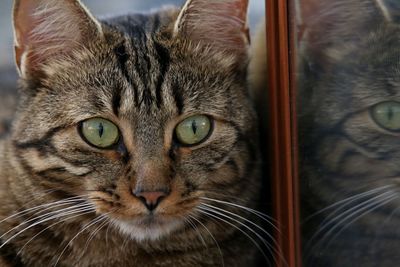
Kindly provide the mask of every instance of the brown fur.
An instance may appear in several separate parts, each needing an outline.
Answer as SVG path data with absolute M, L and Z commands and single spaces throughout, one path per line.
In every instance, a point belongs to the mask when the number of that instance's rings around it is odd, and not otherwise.
M 226 42 L 225 35 L 198 38 L 190 26 L 176 27 L 177 24 L 188 25 L 185 20 L 177 21 L 179 9 L 167 9 L 154 14 L 119 17 L 97 22 L 78 1 L 21 0 L 16 2 L 14 14 L 16 37 L 16 60 L 21 76 L 21 98 L 10 138 L 1 142 L 0 177 L 0 219 L 6 218 L 0 225 L 1 241 L 8 244 L 0 250 L 11 266 L 10 258 L 5 255 L 10 251 L 18 254 L 18 260 L 26 266 L 82 266 L 218 266 L 224 262 L 225 266 L 248 266 L 254 264 L 257 246 L 240 231 L 249 232 L 241 225 L 249 223 L 233 215 L 236 221 L 219 216 L 215 209 L 207 215 L 198 207 L 205 204 L 215 206 L 257 222 L 248 211 L 232 206 L 205 200 L 203 196 L 254 208 L 259 196 L 259 159 L 256 118 L 249 95 L 246 79 L 247 45 L 245 37 L 232 39 L 224 49 L 219 42 Z M 112 149 L 101 150 L 88 145 L 78 133 L 79 122 L 94 117 L 104 117 L 119 126 L 122 137 L 118 146 Z M 214 119 L 214 131 L 206 141 L 194 147 L 183 147 L 176 143 L 173 132 L 177 123 L 193 114 L 206 114 Z M 132 192 L 139 189 L 149 191 L 167 190 L 169 194 L 156 209 L 157 219 L 152 218 L 143 204 Z M 247 1 L 226 1 L 217 1 L 226 16 L 232 15 L 232 25 L 215 17 L 215 24 L 224 22 L 230 33 L 236 29 L 238 37 L 246 32 L 245 19 L 237 20 L 229 2 L 239 4 L 246 10 Z M 76 213 L 34 224 L 33 217 L 74 206 Z M 9 218 L 13 213 L 68 198 L 72 199 L 63 205 L 50 205 Z M 203 8 L 212 13 L 203 0 L 192 0 L 187 6 L 201 13 Z M 191 16 L 190 25 L 200 25 L 205 32 L 210 25 L 195 24 L 201 17 Z M 30 5 L 40 5 L 34 13 L 29 13 Z M 77 205 L 84 205 L 86 213 L 77 211 Z M 85 231 L 80 231 L 91 222 L 95 223 Z M 135 231 L 121 223 L 134 225 Z

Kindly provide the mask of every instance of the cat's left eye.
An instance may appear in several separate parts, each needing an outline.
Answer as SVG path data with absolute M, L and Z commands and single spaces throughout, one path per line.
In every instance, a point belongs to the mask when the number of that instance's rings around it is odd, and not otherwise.
M 399 102 L 391 101 L 385 101 L 387 102 L 382 102 L 372 107 L 371 111 L 371 115 L 375 122 L 381 127 L 387 130 L 392 131 L 399 131 L 400 129 L 400 104 Z
M 191 146 L 196 145 L 204 141 L 210 134 L 212 130 L 212 125 L 211 121 L 209 117 L 204 115 L 196 115 L 188 118 L 179 123 L 175 130 L 176 137 L 180 143 L 187 146 Z
M 117 126 L 113 123 L 108 120 L 101 118 L 93 118 L 82 122 L 80 128 L 81 134 L 86 142 L 90 143 L 89 144 L 99 148 L 106 148 L 110 147 L 114 145 L 118 142 L 119 138 L 119 131 Z

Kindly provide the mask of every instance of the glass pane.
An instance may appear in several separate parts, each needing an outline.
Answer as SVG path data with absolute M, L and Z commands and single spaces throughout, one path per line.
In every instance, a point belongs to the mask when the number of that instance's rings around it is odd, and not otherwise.
M 400 259 L 398 248 L 400 237 L 399 181 L 400 167 L 400 78 L 399 74 L 400 56 L 400 2 L 395 0 L 348 0 L 344 1 L 318 0 L 298 0 L 296 16 L 297 52 L 297 98 L 300 153 L 301 211 L 302 223 L 302 245 L 304 266 L 396 266 Z

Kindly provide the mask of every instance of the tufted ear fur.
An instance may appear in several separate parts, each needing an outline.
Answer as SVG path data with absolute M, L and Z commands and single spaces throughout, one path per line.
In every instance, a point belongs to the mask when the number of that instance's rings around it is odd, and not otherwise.
M 85 45 L 89 40 L 101 35 L 101 26 L 78 0 L 16 0 L 14 4 L 13 20 L 14 26 L 15 59 L 20 75 L 25 78 L 38 78 L 41 74 L 41 68 L 50 60 L 63 56 L 77 48 Z
M 247 16 L 248 0 L 188 0 L 179 15 L 175 24 L 174 31 L 175 36 L 180 35 L 191 40 L 211 46 L 215 51 L 232 53 L 238 61 L 246 58 L 249 42 L 249 32 L 247 22 Z

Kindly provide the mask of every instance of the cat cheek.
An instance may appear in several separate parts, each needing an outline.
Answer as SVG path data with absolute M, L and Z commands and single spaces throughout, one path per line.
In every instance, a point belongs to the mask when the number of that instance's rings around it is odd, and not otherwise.
M 117 151 L 105 151 L 104 154 L 105 157 L 112 161 L 118 161 L 122 159 L 123 159 L 124 155 Z
M 100 190 L 92 192 L 89 196 L 95 206 L 97 213 L 102 214 L 108 214 L 112 217 L 118 219 L 131 219 L 138 216 L 146 213 L 146 210 L 142 204 L 130 194 L 129 186 L 126 182 L 122 182 L 117 185 L 116 186 L 115 190 L 108 189 Z
M 181 155 L 181 156 L 185 157 L 189 157 L 192 153 L 192 149 L 190 148 L 185 147 L 181 147 L 180 149 L 179 147 L 179 151 Z
M 185 179 L 179 176 L 177 176 L 174 180 L 171 185 L 171 191 L 170 195 L 163 200 L 158 207 L 157 212 L 162 215 L 171 216 L 181 216 L 191 212 L 198 206 L 199 202 L 197 188 L 199 187 L 192 182 L 188 179 Z

